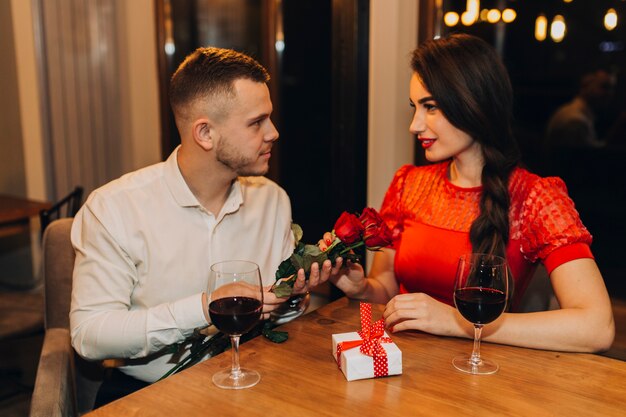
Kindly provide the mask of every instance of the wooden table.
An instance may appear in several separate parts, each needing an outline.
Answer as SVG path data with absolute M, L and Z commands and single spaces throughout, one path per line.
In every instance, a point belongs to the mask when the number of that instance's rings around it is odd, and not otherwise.
M 28 230 L 30 218 L 38 215 L 40 211 L 51 207 L 51 202 L 32 200 L 24 198 L 6 195 L 0 195 L 0 237 L 8 236 L 14 234 L 20 233 Z
M 289 340 L 282 344 L 273 344 L 261 336 L 241 346 L 241 364 L 259 370 L 262 376 L 261 382 L 253 388 L 237 391 L 218 389 L 211 381 L 212 374 L 219 369 L 230 366 L 230 353 L 223 354 L 94 411 L 88 416 L 187 416 L 202 415 L 225 416 L 400 416 L 416 415 L 437 416 L 455 415 L 498 416 L 626 416 L 626 362 L 591 354 L 578 354 L 536 350 L 484 343 L 481 353 L 497 361 L 501 367 L 497 374 L 486 376 L 473 376 L 456 371 L 451 364 L 453 356 L 471 351 L 471 340 L 440 337 L 414 332 L 403 332 L 391 336 L 403 353 L 403 375 L 347 382 L 331 356 L 331 334 L 359 330 L 358 303 L 342 298 L 283 326 L 289 333 Z M 374 305 L 373 320 L 380 318 L 383 306 Z

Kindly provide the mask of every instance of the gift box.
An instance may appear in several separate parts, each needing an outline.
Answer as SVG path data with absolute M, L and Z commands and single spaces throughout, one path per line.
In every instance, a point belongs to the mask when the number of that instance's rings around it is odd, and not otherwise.
M 400 350 L 384 330 L 383 319 L 371 324 L 371 304 L 361 303 L 361 331 L 336 334 L 332 334 L 332 353 L 338 365 L 348 381 L 393 375 L 398 375 L 402 373 L 402 354 Z

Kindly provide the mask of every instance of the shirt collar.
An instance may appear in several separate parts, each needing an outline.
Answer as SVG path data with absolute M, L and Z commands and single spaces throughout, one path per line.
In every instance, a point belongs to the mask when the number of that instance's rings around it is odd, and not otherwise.
M 187 185 L 181 172 L 177 161 L 177 157 L 180 146 L 180 144 L 170 155 L 165 162 L 165 181 L 173 197 L 178 204 L 183 207 L 191 207 L 200 206 L 200 204 Z
M 201 205 L 188 186 L 183 177 L 178 164 L 177 155 L 181 145 L 179 145 L 170 155 L 165 162 L 165 181 L 173 197 L 178 204 L 183 207 L 200 207 Z M 243 189 L 241 185 L 241 179 L 237 178 L 233 183 L 225 203 L 221 211 L 225 215 L 237 211 L 244 201 Z
M 224 215 L 236 212 L 243 203 L 243 189 L 241 185 L 241 179 L 238 177 L 233 183 L 231 187 L 230 192 L 222 209 L 220 214 Z

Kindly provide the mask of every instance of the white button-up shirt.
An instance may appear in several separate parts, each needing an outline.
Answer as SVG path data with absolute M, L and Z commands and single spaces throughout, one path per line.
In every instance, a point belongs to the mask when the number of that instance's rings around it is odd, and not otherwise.
M 128 174 L 94 191 L 76 216 L 72 230 L 72 242 L 76 252 L 70 320 L 72 344 L 80 355 L 90 359 L 129 358 L 122 371 L 141 380 L 155 381 L 175 365 L 171 355 L 163 352 L 164 347 L 182 341 L 193 333 L 194 328 L 207 326 L 200 295 L 207 289 L 210 266 L 216 262 L 233 259 L 250 260 L 259 264 L 264 285 L 274 283 L 276 269 L 282 260 L 290 256 L 294 248 L 290 201 L 282 188 L 264 177 L 241 177 L 233 183 L 230 193 L 221 211 L 216 216 L 203 208 L 190 190 L 180 172 L 177 161 L 177 148 L 166 161 Z

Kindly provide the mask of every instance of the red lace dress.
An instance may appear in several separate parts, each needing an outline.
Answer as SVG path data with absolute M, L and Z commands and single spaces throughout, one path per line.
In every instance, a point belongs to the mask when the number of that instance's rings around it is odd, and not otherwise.
M 396 278 L 400 286 L 400 292 L 424 292 L 445 303 L 453 305 L 453 283 L 458 260 L 461 254 L 472 252 L 468 234 L 472 223 L 479 213 L 479 203 L 482 187 L 462 188 L 451 184 L 447 178 L 448 162 L 419 167 L 407 164 L 397 171 L 385 197 L 380 213 L 394 233 L 394 248 L 396 252 L 394 266 Z M 593 258 L 590 248 L 592 237 L 581 221 L 563 181 L 557 177 L 542 178 L 521 168 L 516 168 L 511 175 L 509 185 L 511 203 L 509 215 L 510 225 L 510 239 L 507 249 L 507 257 L 515 283 L 512 304 L 514 310 L 528 284 L 538 260 L 544 264 L 549 273 L 562 263 L 581 258 Z

